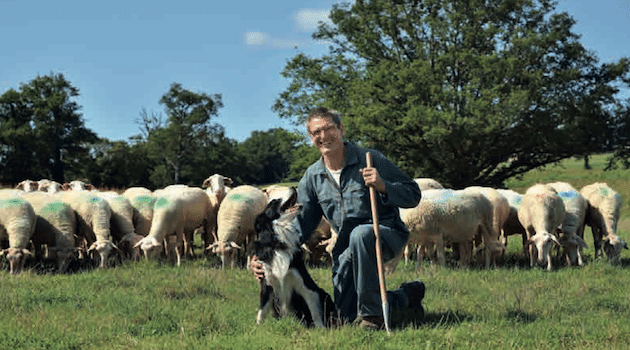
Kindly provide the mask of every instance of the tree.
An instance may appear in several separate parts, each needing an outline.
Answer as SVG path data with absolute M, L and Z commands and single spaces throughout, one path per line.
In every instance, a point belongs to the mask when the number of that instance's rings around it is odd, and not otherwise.
M 290 166 L 295 159 L 294 155 L 294 151 L 299 144 L 304 141 L 302 136 L 288 131 L 282 128 L 274 128 L 267 131 L 255 131 L 244 141 L 238 145 L 239 154 L 245 156 L 245 167 L 246 171 L 242 174 L 244 182 L 258 184 L 270 184 L 285 181 L 289 177 Z
M 79 169 L 84 165 L 79 161 L 87 157 L 90 143 L 97 140 L 96 133 L 85 127 L 78 103 L 74 100 L 79 94 L 79 90 L 71 85 L 62 74 L 52 73 L 48 76 L 38 76 L 27 84 L 21 84 L 20 91 L 10 90 L 3 94 L 0 121 L 3 130 L 2 135 L 4 144 L 3 149 L 5 165 L 9 166 L 18 176 L 31 177 L 44 177 L 63 183 L 67 174 Z M 22 164 L 23 160 L 28 160 L 28 164 Z
M 358 0 L 353 4 L 334 5 L 330 15 L 332 25 L 322 24 L 313 35 L 314 39 L 331 42 L 329 53 L 320 58 L 311 58 L 299 53 L 286 66 L 281 74 L 292 82 L 276 101 L 273 108 L 282 117 L 301 123 L 309 110 L 318 105 L 333 107 L 342 113 L 348 138 L 364 145 L 381 150 L 412 176 L 433 177 L 446 185 L 458 188 L 474 184 L 501 186 L 504 180 L 534 168 L 570 157 L 589 155 L 606 143 L 612 116 L 606 108 L 614 103 L 618 84 L 629 80 L 630 62 L 626 57 L 610 64 L 599 64 L 595 54 L 585 49 L 571 30 L 575 22 L 567 13 L 556 13 L 554 1 L 510 0 L 372 0 Z
M 159 116 L 145 114 L 146 118 L 141 119 L 144 124 L 151 156 L 160 161 L 151 176 L 153 182 L 159 186 L 172 183 L 179 183 L 184 180 L 181 175 L 194 165 L 191 161 L 192 154 L 204 142 L 212 138 L 212 136 L 223 132 L 223 127 L 211 121 L 212 116 L 218 115 L 218 109 L 223 107 L 220 94 L 210 95 L 203 93 L 195 93 L 185 89 L 179 83 L 173 83 L 168 92 L 161 97 L 159 103 L 165 106 L 166 120 L 162 126 Z

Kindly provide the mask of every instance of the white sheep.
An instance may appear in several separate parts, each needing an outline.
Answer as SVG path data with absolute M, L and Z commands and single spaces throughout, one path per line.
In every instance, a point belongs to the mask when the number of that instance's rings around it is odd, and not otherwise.
M 246 252 L 249 260 L 256 234 L 254 228 L 254 222 L 256 217 L 265 209 L 268 199 L 267 195 L 261 190 L 255 187 L 247 185 L 241 185 L 230 190 L 220 205 L 217 218 L 218 231 L 217 235 L 217 239 L 209 248 L 211 252 L 221 256 L 222 264 L 223 268 L 235 266 L 235 256 L 241 245 L 246 244 Z
M 38 189 L 38 182 L 36 181 L 31 180 L 27 179 L 22 181 L 16 185 L 16 189 L 19 189 L 25 192 L 30 192 L 37 191 Z
M 112 241 L 111 232 L 111 209 L 108 202 L 88 191 L 72 191 L 63 191 L 59 192 L 54 195 L 72 207 L 77 214 L 78 222 L 78 238 L 85 241 L 88 248 L 88 252 L 96 251 L 99 257 L 98 266 L 102 268 L 106 267 L 108 259 L 113 249 L 118 249 Z
M 561 227 L 559 238 L 560 243 L 563 249 L 563 253 L 569 266 L 583 266 L 583 260 L 581 250 L 587 247 L 582 237 L 584 232 L 585 218 L 588 206 L 587 199 L 568 183 L 564 182 L 556 182 L 547 184 L 555 190 L 563 201 L 565 209 L 565 215 Z
M 508 243 L 508 236 L 515 235 L 519 235 L 521 236 L 524 253 L 526 248 L 527 234 L 523 226 L 518 219 L 518 209 L 521 204 L 523 195 L 513 190 L 505 189 L 497 189 L 497 191 L 507 199 L 510 209 L 508 216 L 502 227 L 501 234 L 501 241 L 506 247 Z
M 490 253 L 499 246 L 493 241 L 492 232 L 492 205 L 488 199 L 479 193 L 472 191 L 437 189 L 423 190 L 423 196 L 418 206 L 414 208 L 401 209 L 401 217 L 410 231 L 409 241 L 423 246 L 419 251 L 418 265 L 423 257 L 421 253 L 435 249 L 440 266 L 445 266 L 445 247 L 447 243 L 455 244 L 459 247 L 460 259 L 460 264 L 467 265 L 472 257 L 472 243 L 475 236 L 480 233 L 484 243 L 490 249 L 486 249 L 486 267 L 490 267 Z
M 204 252 L 206 252 L 208 247 L 217 240 L 217 221 L 218 211 L 221 203 L 230 189 L 229 186 L 233 183 L 232 179 L 219 174 L 213 174 L 203 181 L 202 187 L 205 188 L 210 201 L 210 215 L 208 218 L 209 222 L 210 232 L 203 231 L 201 237 L 204 244 Z
M 0 255 L 5 255 L 10 265 L 10 274 L 16 274 L 21 272 L 27 257 L 33 255 L 27 248 L 31 240 L 34 233 L 37 219 L 35 212 L 31 204 L 19 195 L 14 194 L 10 191 L 2 191 L 0 194 L 0 242 L 4 241 L 8 241 L 8 248 L 1 250 Z
M 107 201 L 111 210 L 110 230 L 113 242 L 117 246 L 119 251 L 125 259 L 137 260 L 139 257 L 139 252 L 135 245 L 144 237 L 136 233 L 133 221 L 134 217 L 134 208 L 128 198 L 112 191 L 94 193 L 99 197 Z
M 73 180 L 73 181 L 66 183 L 65 182 L 62 186 L 62 190 L 66 191 L 70 190 L 75 191 L 92 191 L 96 189 L 91 185 L 81 180 Z
M 209 232 L 208 219 L 210 207 L 208 195 L 201 188 L 177 186 L 159 191 L 154 203 L 153 216 L 149 234 L 135 245 L 142 249 L 147 259 L 152 258 L 163 248 L 165 242 L 172 235 L 176 235 L 176 260 L 177 266 L 181 266 L 181 260 L 184 255 L 193 256 L 193 235 L 196 229 L 202 226 Z
M 62 191 L 63 189 L 62 185 L 58 182 L 52 180 L 46 179 L 41 179 L 38 183 L 38 191 L 47 192 L 51 194 L 53 194 Z
M 143 187 L 132 187 L 125 190 L 123 194 L 130 202 L 133 208 L 133 223 L 136 233 L 144 237 L 148 235 L 150 231 L 153 214 L 153 209 L 156 198 L 152 191 Z
M 443 185 L 434 179 L 430 178 L 415 178 L 414 180 L 419 186 L 421 190 L 436 189 L 444 189 Z
M 595 257 L 600 257 L 602 248 L 609 260 L 614 263 L 620 263 L 621 249 L 628 249 L 628 245 L 617 234 L 617 226 L 620 215 L 620 211 L 622 204 L 622 199 L 619 193 L 610 187 L 605 183 L 597 182 L 583 187 L 580 191 L 583 196 L 587 199 L 588 205 L 587 213 L 585 221 L 591 228 L 594 243 Z
M 35 248 L 36 256 L 47 258 L 56 259 L 58 272 L 63 273 L 71 262 L 77 258 L 77 250 L 74 235 L 77 229 L 77 220 L 75 211 L 66 203 L 48 193 L 38 191 L 24 194 L 23 198 L 29 202 L 33 207 L 37 216 L 37 221 L 35 231 L 32 238 L 32 241 Z M 42 245 L 45 245 L 45 252 L 42 252 Z
M 536 184 L 529 188 L 523 196 L 521 204 L 518 210 L 518 214 L 519 220 L 526 230 L 528 239 L 527 246 L 529 248 L 530 264 L 532 267 L 537 262 L 539 265 L 544 266 L 550 271 L 552 267 L 551 252 L 553 245 L 561 246 L 556 233 L 564 219 L 565 210 L 563 201 L 552 187 L 542 184 Z

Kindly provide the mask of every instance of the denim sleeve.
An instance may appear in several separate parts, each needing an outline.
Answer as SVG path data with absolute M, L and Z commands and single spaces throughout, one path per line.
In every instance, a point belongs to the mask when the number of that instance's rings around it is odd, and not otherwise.
M 419 204 L 421 197 L 421 191 L 417 183 L 396 166 L 396 165 L 379 152 L 374 152 L 374 165 L 377 169 L 386 186 L 387 194 L 381 194 L 381 199 L 384 204 L 388 204 L 403 208 L 413 208 Z
M 308 171 L 307 171 L 298 184 L 298 202 L 303 206 L 301 211 L 296 218 L 297 223 L 301 233 L 300 240 L 300 244 L 304 243 L 309 239 L 311 234 L 318 226 L 323 213 L 320 205 L 310 177 Z

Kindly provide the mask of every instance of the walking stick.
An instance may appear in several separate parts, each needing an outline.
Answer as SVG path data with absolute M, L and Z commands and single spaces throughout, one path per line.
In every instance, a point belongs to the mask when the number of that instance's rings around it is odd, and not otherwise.
M 391 335 L 389 325 L 389 306 L 387 300 L 383 265 L 381 247 L 380 230 L 379 226 L 376 190 L 372 185 L 369 189 L 373 222 L 373 228 L 376 242 L 375 246 L 376 250 L 377 265 L 379 281 L 380 292 L 382 303 L 384 322 L 386 330 L 388 335 Z M 368 151 L 366 154 L 366 159 L 367 167 L 372 167 L 372 160 L 371 155 Z

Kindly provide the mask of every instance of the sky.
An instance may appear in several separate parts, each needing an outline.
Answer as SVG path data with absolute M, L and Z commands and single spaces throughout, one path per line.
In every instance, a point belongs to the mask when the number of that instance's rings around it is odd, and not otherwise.
M 80 93 L 78 100 L 86 126 L 100 136 L 117 142 L 141 133 L 137 121 L 141 111 L 164 114 L 164 106 L 157 102 L 169 89 L 172 83 L 179 83 L 185 89 L 198 93 L 221 94 L 223 106 L 212 120 L 225 128 L 227 137 L 243 142 L 254 131 L 264 131 L 277 127 L 296 129 L 288 121 L 280 118 L 270 108 L 290 82 L 279 75 L 289 60 L 300 52 L 316 57 L 327 53 L 327 43 L 313 41 L 311 37 L 319 21 L 328 21 L 327 14 L 337 0 L 232 0 L 124 1 L 48 0 L 0 0 L 0 95 L 9 89 L 16 89 L 39 76 L 61 73 Z M 568 12 L 577 22 L 572 31 L 582 36 L 581 41 L 586 48 L 596 52 L 601 63 L 611 62 L 630 55 L 630 0 L 559 0 L 556 10 Z

